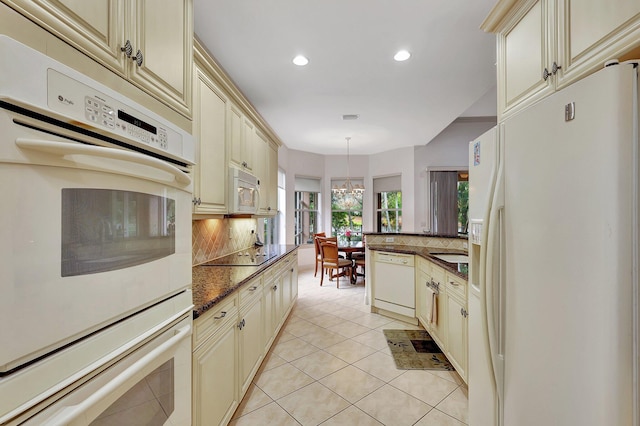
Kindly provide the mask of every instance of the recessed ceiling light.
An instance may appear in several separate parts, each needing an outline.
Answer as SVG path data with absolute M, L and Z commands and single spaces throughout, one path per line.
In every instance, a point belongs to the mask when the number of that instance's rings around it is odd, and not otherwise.
M 410 58 L 411 54 L 406 50 L 400 50 L 394 55 L 394 59 L 397 61 L 404 61 Z
M 303 66 L 307 65 L 309 61 L 305 56 L 301 55 L 297 55 L 293 60 L 294 65 Z

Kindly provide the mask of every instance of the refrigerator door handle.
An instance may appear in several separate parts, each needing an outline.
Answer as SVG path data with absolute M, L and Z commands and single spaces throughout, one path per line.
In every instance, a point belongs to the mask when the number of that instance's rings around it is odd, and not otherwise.
M 503 390 L 504 358 L 501 335 L 503 330 L 501 301 L 503 284 L 501 240 L 503 235 L 502 230 L 502 215 L 504 208 L 504 192 L 503 165 L 499 166 L 488 219 L 487 242 L 484 263 L 485 267 L 484 282 L 484 298 L 482 306 L 483 313 L 486 312 L 486 321 L 484 325 L 487 331 L 491 363 L 499 402 L 502 407 L 504 395 Z M 498 301 L 497 306 L 494 304 Z

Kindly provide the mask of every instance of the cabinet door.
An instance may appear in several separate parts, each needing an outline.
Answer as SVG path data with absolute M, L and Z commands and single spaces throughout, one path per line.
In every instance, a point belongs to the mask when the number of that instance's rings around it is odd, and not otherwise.
M 551 47 L 551 32 L 553 28 L 548 24 L 549 13 L 547 0 L 527 0 L 523 6 L 498 36 L 498 110 L 503 116 L 516 110 L 518 106 L 523 106 L 545 95 L 552 90 L 552 79 L 543 77 L 543 70 L 550 67 L 551 58 L 553 54 Z
M 453 365 L 462 378 L 466 378 L 467 373 L 466 369 L 467 361 L 467 323 L 466 306 L 454 296 L 446 294 L 447 306 L 447 337 L 446 356 Z
M 141 0 L 132 1 L 131 15 L 133 17 L 129 31 L 134 57 L 139 49 L 143 57 L 142 65 L 138 65 L 135 60 L 131 60 L 129 66 L 131 80 L 139 86 L 187 117 L 191 116 L 192 69 L 193 55 L 193 13 L 191 0 L 175 1 L 164 0 L 153 2 Z
M 432 326 L 428 320 L 430 316 L 429 307 L 430 307 L 427 303 L 427 296 L 431 294 L 427 289 L 426 283 L 429 282 L 431 277 L 421 269 L 417 269 L 416 280 L 416 314 L 420 322 L 428 332 Z
M 281 281 L 282 285 L 282 310 L 281 314 L 283 317 L 291 304 L 293 296 L 293 269 L 292 262 L 290 257 L 287 262 L 286 269 L 283 270 Z
M 259 215 L 266 215 L 268 212 L 269 199 L 268 198 L 269 178 L 268 169 L 268 142 L 263 134 L 257 130 L 255 131 L 254 148 L 253 173 L 256 175 L 260 183 L 260 192 Z
M 245 116 L 243 122 L 243 127 L 241 149 L 241 166 L 245 169 L 249 171 L 253 171 L 255 166 L 254 163 L 254 153 L 256 136 L 255 135 L 255 125 Z
M 214 425 L 227 425 L 238 405 L 238 376 L 237 353 L 237 330 L 236 323 L 231 321 L 226 327 L 195 351 L 193 357 L 193 420 L 195 425 L 209 426 Z
M 558 38 L 559 54 L 558 63 L 562 65 L 559 76 L 558 87 L 563 87 L 581 78 L 587 73 L 601 68 L 604 62 L 610 59 L 615 58 L 637 46 L 640 39 L 640 0 L 558 0 Z
M 193 124 L 194 134 L 197 138 L 195 175 L 194 184 L 194 194 L 196 201 L 194 207 L 194 213 L 201 213 L 222 214 L 227 213 L 226 197 L 227 179 L 227 171 L 225 155 L 226 139 L 226 125 L 227 99 L 222 93 L 202 71 L 196 67 L 196 72 L 194 102 L 194 117 Z
M 436 322 L 431 324 L 429 331 L 431 335 L 441 348 L 445 348 L 447 344 L 446 324 L 448 319 L 447 316 L 447 303 L 445 297 L 445 281 L 446 275 L 444 269 L 438 266 L 432 264 L 431 272 L 431 276 L 434 282 L 438 284 L 439 292 L 435 299 L 436 301 L 435 306 L 431 309 L 437 309 Z M 427 289 L 427 297 L 431 297 L 432 290 Z M 430 315 L 430 311 L 427 309 L 427 315 Z
M 119 48 L 124 45 L 125 28 L 124 0 L 10 0 L 4 2 L 12 7 L 79 50 L 96 60 L 119 75 L 124 76 L 126 63 L 125 55 Z
M 263 342 L 266 351 L 270 347 L 275 337 L 275 330 L 277 326 L 275 308 L 275 300 L 277 292 L 275 282 L 271 278 L 265 281 L 265 286 L 263 292 L 264 322 L 264 327 Z
M 268 215 L 273 216 L 277 215 L 278 205 L 278 148 L 273 146 L 272 144 L 268 144 L 267 167 L 267 171 L 269 176 L 268 180 L 269 184 L 267 189 L 268 203 L 267 207 Z
M 253 298 L 247 307 L 241 307 L 239 339 L 240 366 L 240 396 L 244 394 L 250 385 L 255 374 L 261 363 L 264 351 L 263 338 L 263 323 L 262 298 Z
M 243 115 L 239 108 L 232 103 L 229 103 L 229 141 L 228 145 L 229 159 L 230 163 L 234 164 L 241 168 L 242 165 L 242 149 L 243 139 L 242 135 L 243 127 Z

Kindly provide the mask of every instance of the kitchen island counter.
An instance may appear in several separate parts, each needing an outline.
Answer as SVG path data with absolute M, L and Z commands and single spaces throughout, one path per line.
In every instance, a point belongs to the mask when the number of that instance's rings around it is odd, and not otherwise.
M 467 255 L 467 252 L 458 249 L 444 248 L 436 248 L 419 246 L 403 245 L 398 244 L 396 245 L 368 244 L 367 247 L 369 250 L 389 252 L 393 253 L 410 254 L 417 255 L 440 266 L 446 270 L 466 280 L 467 280 L 468 276 L 465 268 L 461 268 L 458 263 L 454 263 L 446 262 L 434 256 L 436 254 L 446 254 Z
M 194 320 L 216 305 L 227 296 L 233 293 L 244 284 L 265 271 L 287 255 L 297 249 L 297 245 L 269 245 L 261 249 L 275 255 L 260 265 L 237 266 L 225 265 L 218 265 L 208 262 L 192 267 L 192 286 L 194 310 L 193 314 Z M 252 248 L 241 251 L 252 251 L 256 249 Z

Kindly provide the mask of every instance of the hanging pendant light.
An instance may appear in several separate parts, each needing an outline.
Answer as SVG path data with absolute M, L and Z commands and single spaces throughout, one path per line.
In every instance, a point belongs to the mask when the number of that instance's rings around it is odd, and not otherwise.
M 349 150 L 350 137 L 346 137 L 347 145 L 347 177 L 345 181 L 341 186 L 335 185 L 333 186 L 332 191 L 341 203 L 346 209 L 350 209 L 355 206 L 359 202 L 365 189 L 363 185 L 359 184 L 353 184 L 350 177 L 350 148 Z

